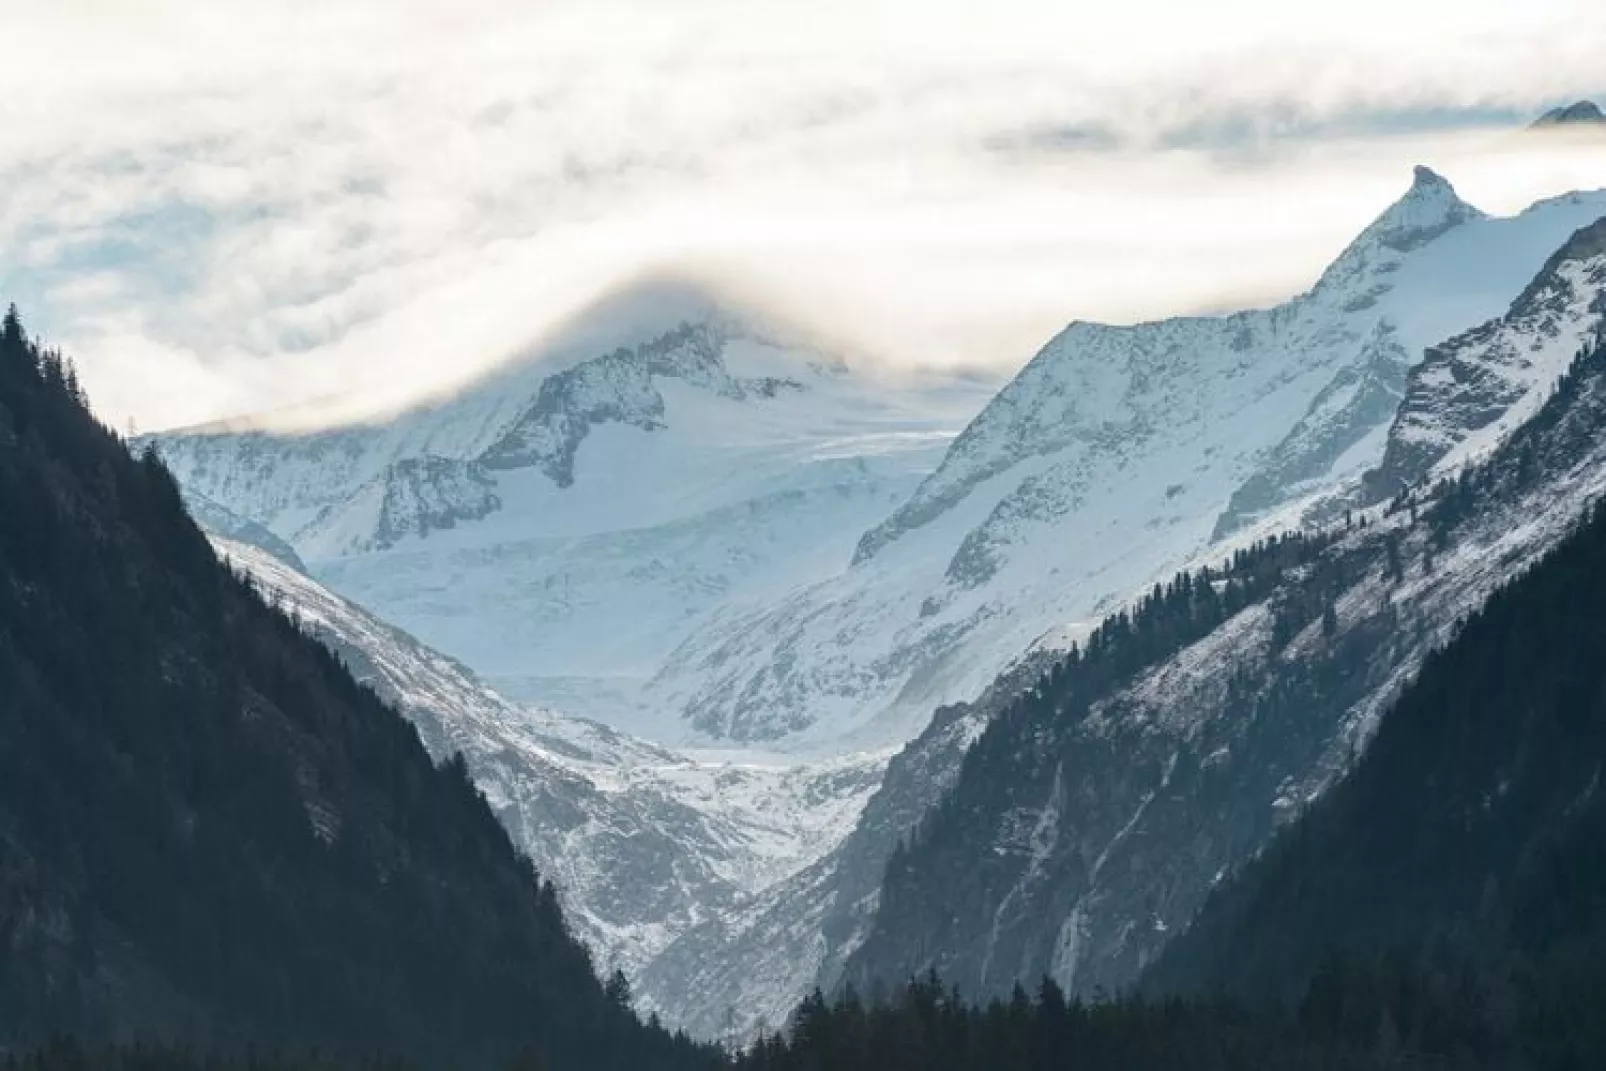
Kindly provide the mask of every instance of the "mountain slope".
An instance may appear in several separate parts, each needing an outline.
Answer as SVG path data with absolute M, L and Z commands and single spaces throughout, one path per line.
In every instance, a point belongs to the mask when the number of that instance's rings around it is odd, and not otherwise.
M 221 566 L 184 509 L 175 483 L 153 455 L 136 462 L 117 437 L 91 420 L 62 361 L 27 342 L 13 313 L 0 328 L 0 701 L 0 1045 L 64 1032 L 90 1037 L 172 1034 L 198 1040 L 409 1053 L 422 1059 L 482 1066 L 530 1043 L 560 1067 L 703 1066 L 701 1054 L 642 1027 L 603 991 L 582 948 L 569 936 L 553 892 L 515 852 L 458 761 L 436 769 L 411 728 L 243 580 Z
M 1426 347 L 1506 310 L 1570 232 L 1606 213 L 1606 197 L 1589 193 L 1546 201 L 1511 219 L 1490 219 L 1460 201 L 1442 178 L 1423 170 L 1405 196 L 1343 252 L 1310 293 L 1272 310 L 1127 327 L 1073 324 L 942 453 L 962 389 L 867 391 L 855 373 L 815 367 L 741 322 L 724 329 L 716 372 L 693 327 L 730 321 L 701 309 L 620 343 L 649 369 L 679 342 L 686 375 L 575 375 L 573 421 L 536 402 L 550 376 L 618 353 L 593 346 L 549 365 L 521 366 L 455 399 L 366 428 L 299 435 L 221 430 L 166 437 L 160 444 L 187 484 L 285 532 L 307 531 L 329 557 L 300 548 L 319 578 L 466 660 L 511 696 L 606 719 L 659 740 L 737 741 L 811 752 L 887 751 L 918 736 L 938 706 L 980 695 L 1005 667 L 1086 634 L 1088 625 L 1180 565 L 1216 558 L 1314 507 L 1335 509 L 1334 493 L 1381 459 L 1408 374 Z M 726 917 L 693 924 L 641 973 L 654 1006 L 710 1032 L 748 1029 L 832 974 L 861 938 L 877 896 L 860 888 L 908 829 L 900 816 L 863 856 L 833 852 L 734 902 Z M 347 527 L 352 492 L 402 458 L 441 457 L 491 480 L 496 509 L 404 535 L 388 547 L 351 550 L 379 528 L 377 508 Z M 1316 769 L 1328 778 L 1370 716 L 1360 706 L 1333 719 L 1243 797 L 1245 838 L 1258 838 Z M 1159 931 L 1092 957 L 1119 975 L 1163 940 Z M 732 392 L 722 379 L 797 381 L 804 389 Z M 486 452 L 537 409 L 506 455 Z M 1110 898 L 1109 933 L 1134 923 Z M 764 985 L 762 1000 L 733 1000 L 747 982 Z M 928 778 L 939 792 L 955 769 L 945 764 Z M 1236 859 L 1233 844 L 1205 850 L 1206 856 Z M 1137 801 L 1155 781 L 1134 777 Z M 1052 782 L 1028 806 L 1039 814 Z
M 506 695 L 603 720 L 666 742 L 729 737 L 710 723 L 688 724 L 641 686 L 706 618 L 735 605 L 774 601 L 796 586 L 841 570 L 857 533 L 894 507 L 936 463 L 949 437 L 984 401 L 987 384 L 960 378 L 896 377 L 848 366 L 694 293 L 649 290 L 621 296 L 581 318 L 598 329 L 546 343 L 502 371 L 445 399 L 367 424 L 307 431 L 231 426 L 172 432 L 153 440 L 186 489 L 270 529 L 294 547 L 318 579 L 471 666 Z
M 1473 615 L 1451 644 L 1431 657 L 1382 721 L 1375 739 L 1351 775 L 1263 855 L 1213 895 L 1198 918 L 1149 975 L 1148 984 L 1160 989 L 1221 989 L 1274 998 L 1304 984 L 1331 955 L 1367 959 L 1385 951 L 1430 960 L 1535 957 L 1606 938 L 1606 798 L 1600 787 L 1606 764 L 1606 678 L 1598 652 L 1598 623 L 1606 612 L 1606 510 L 1597 504 L 1572 536 Z
M 1598 339 L 1557 392 L 1468 478 L 1442 485 L 1433 511 L 1404 502 L 1294 543 L 1297 555 L 1273 545 L 1249 556 L 1278 563 L 1272 582 L 1201 639 L 1177 630 L 1198 617 L 1198 600 L 1242 568 L 1179 579 L 1163 591 L 1117 633 L 1150 652 L 1124 676 L 1090 687 L 1072 673 L 994 721 L 968 755 L 955 792 L 929 819 L 915 847 L 890 867 L 874 928 L 847 972 L 858 983 L 893 982 L 933 966 L 970 994 L 1005 993 L 1015 980 L 1049 973 L 1067 988 L 1084 992 L 1130 984 L 1191 917 L 1217 879 L 1237 866 L 1343 772 L 1405 680 L 1495 590 L 1558 543 L 1606 483 L 1606 395 Z
M 739 737 L 807 729 L 822 736 L 859 731 L 861 739 L 908 738 L 937 704 L 975 695 L 1004 665 L 1050 630 L 1101 615 L 1117 602 L 1279 510 L 1330 493 L 1378 462 L 1407 372 L 1429 347 L 1505 311 L 1570 233 L 1606 213 L 1606 193 L 1547 200 L 1510 219 L 1489 219 L 1459 199 L 1444 178 L 1420 168 L 1409 191 L 1341 253 L 1310 292 L 1275 308 L 1216 318 L 1183 318 L 1127 327 L 1074 323 L 1048 344 L 954 441 L 942 463 L 907 501 L 859 540 L 854 567 L 764 608 L 720 615 L 669 659 L 655 682 L 697 723 Z
M 1451 472 L 1503 440 L 1511 430 L 1528 419 L 1606 317 L 1606 221 L 1605 217 L 1577 231 L 1554 255 L 1504 315 L 1430 349 L 1423 361 L 1410 372 L 1404 400 L 1395 418 L 1381 463 L 1366 480 L 1372 500 L 1380 500 L 1437 473 Z
M 898 844 L 952 785 L 965 751 L 989 721 L 1033 674 L 1028 664 L 972 704 L 960 704 L 938 710 L 926 730 L 893 756 L 850 832 L 827 853 L 804 868 L 681 935 L 650 962 L 638 979 L 636 990 L 641 1007 L 695 1036 L 744 1045 L 785 1023 L 801 998 L 813 988 L 833 989 L 873 920 L 886 863 Z
M 219 551 L 233 567 L 245 571 L 274 602 L 294 614 L 303 630 L 337 653 L 352 673 L 413 722 L 430 753 L 442 761 L 458 753 L 515 843 L 554 884 L 576 934 L 608 969 L 621 969 L 632 977 L 669 942 L 691 928 L 722 918 L 744 898 L 808 865 L 839 840 L 879 778 L 884 759 L 873 755 L 812 764 L 785 764 L 688 755 L 638 740 L 602 725 L 513 704 L 478 682 L 466 668 L 338 596 L 258 548 L 214 538 Z

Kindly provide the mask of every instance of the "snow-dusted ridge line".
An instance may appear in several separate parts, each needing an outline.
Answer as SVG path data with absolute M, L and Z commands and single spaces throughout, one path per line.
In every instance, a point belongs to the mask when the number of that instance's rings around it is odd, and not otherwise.
M 889 376 L 863 371 L 720 309 L 712 299 L 664 304 L 646 294 L 653 315 L 634 319 L 635 335 L 602 352 L 533 357 L 449 398 L 423 405 L 384 423 L 306 431 L 200 429 L 152 439 L 185 487 L 268 529 L 293 546 L 317 578 L 473 666 L 478 674 L 522 702 L 551 705 L 670 742 L 724 744 L 731 737 L 703 731 L 643 688 L 674 650 L 710 616 L 734 605 L 767 605 L 799 585 L 841 571 L 857 534 L 896 505 L 937 462 L 950 437 L 983 402 L 988 384 L 971 376 Z M 610 315 L 631 303 L 623 295 L 607 306 Z
M 1484 376 L 1460 375 L 1431 397 L 1440 428 L 1457 428 L 1456 415 L 1494 405 L 1501 412 L 1472 426 L 1490 433 L 1473 447 L 1464 439 L 1440 455 L 1449 464 L 1424 466 L 1406 504 L 1357 511 L 1312 545 L 1315 555 L 1282 572 L 1275 587 L 1204 637 L 1151 665 L 1078 717 L 1046 708 L 994 722 L 912 861 L 890 874 L 876 923 L 847 968 L 861 988 L 934 968 L 973 997 L 997 995 L 1046 971 L 1079 993 L 1129 986 L 1198 907 L 1212 884 L 1259 849 L 1276 828 L 1341 777 L 1406 679 L 1486 598 L 1557 544 L 1606 488 L 1606 363 L 1596 268 L 1599 234 L 1581 230 L 1499 317 L 1462 337 L 1481 344 L 1449 346 L 1467 360 L 1486 359 L 1520 388 L 1491 393 Z M 1530 376 L 1533 355 L 1558 344 L 1568 356 Z M 1430 415 L 1426 402 L 1401 412 L 1407 426 Z M 1021 840 L 1021 831 L 1051 827 L 1056 837 Z M 1297 503 L 1281 519 L 1298 519 Z
M 1055 337 L 956 438 L 939 466 L 901 505 L 859 539 L 853 567 L 768 606 L 733 609 L 691 636 L 654 680 L 692 723 L 739 738 L 903 739 L 934 706 L 976 695 L 1011 658 L 1065 621 L 1086 620 L 1285 508 L 1346 486 L 1380 461 L 1406 373 L 1428 348 L 1503 313 L 1570 233 L 1606 213 L 1606 191 L 1546 200 L 1511 218 L 1492 218 L 1460 200 L 1446 180 L 1423 167 L 1405 194 L 1343 251 L 1310 291 L 1274 308 L 1216 317 L 1189 317 L 1123 327 L 1076 322 Z
M 1606 215 L 1579 230 L 1557 251 L 1505 314 L 1430 349 L 1424 361 L 1411 370 L 1405 398 L 1391 427 L 1387 447 L 1378 468 L 1367 474 L 1368 501 L 1378 501 L 1433 474 L 1451 472 L 1492 450 L 1539 408 L 1553 385 L 1606 319 Z

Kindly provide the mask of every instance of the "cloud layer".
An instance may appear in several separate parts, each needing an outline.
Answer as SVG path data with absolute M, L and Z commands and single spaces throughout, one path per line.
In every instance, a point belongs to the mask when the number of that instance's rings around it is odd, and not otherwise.
M 1574 3 L 1351 3 L 1315 13 L 1281 2 L 1083 4 L 996 0 L 585 3 L 145 0 L 60 0 L 41 14 L 15 0 L 0 77 L 0 290 L 78 356 L 99 409 L 155 428 L 351 392 L 381 407 L 455 381 L 517 351 L 577 309 L 643 273 L 679 272 L 712 281 L 871 356 L 896 363 L 1017 365 L 1069 317 L 1126 319 L 1275 298 L 1304 286 L 1341 244 L 1405 186 L 1411 162 L 1433 162 L 1484 208 L 1502 212 L 1569 187 L 1606 185 L 1602 148 L 1514 142 L 1505 130 L 1547 103 L 1599 92 L 1606 13 Z

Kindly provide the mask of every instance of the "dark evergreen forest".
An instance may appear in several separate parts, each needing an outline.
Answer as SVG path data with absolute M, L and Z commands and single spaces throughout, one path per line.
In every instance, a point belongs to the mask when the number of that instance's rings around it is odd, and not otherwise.
M 1324 1068 L 1581 1069 L 1606 1066 L 1606 667 L 1599 654 L 1606 612 L 1606 509 L 1597 507 L 1562 545 L 1468 620 L 1453 642 L 1431 657 L 1391 710 L 1351 774 L 1212 897 L 1194 924 L 1149 973 L 1138 995 L 1097 1002 L 1068 1001 L 1052 983 L 976 1009 L 933 977 L 910 985 L 891 1000 L 813 997 L 800 1011 L 790 1036 L 761 1042 L 741 1066 L 759 1069 L 889 1068 L 972 1069 Z M 1513 475 L 1489 468 L 1443 488 L 1423 519 L 1434 532 L 1450 526 L 1479 488 Z
M 0 324 L 0 1047 L 40 1044 L 56 1033 L 95 1042 L 154 1036 L 208 1045 L 394 1054 L 461 1066 L 497 1064 L 525 1046 L 557 1068 L 704 1067 L 710 1055 L 644 1025 L 596 979 L 588 955 L 567 931 L 554 890 L 516 852 L 458 760 L 435 768 L 410 725 L 354 680 L 335 657 L 220 562 L 184 509 L 176 484 L 154 454 L 134 459 L 120 438 L 90 417 L 70 362 L 28 338 L 14 310 Z

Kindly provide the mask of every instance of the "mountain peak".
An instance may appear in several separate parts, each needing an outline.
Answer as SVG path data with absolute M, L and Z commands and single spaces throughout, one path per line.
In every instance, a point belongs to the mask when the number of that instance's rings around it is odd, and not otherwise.
M 1585 99 L 1571 104 L 1552 109 L 1543 115 L 1530 126 L 1534 129 L 1541 129 L 1579 124 L 1606 124 L 1606 115 L 1596 103 Z
M 1398 252 L 1405 252 L 1423 245 L 1461 223 L 1482 217 L 1483 213 L 1460 198 L 1453 185 L 1442 175 L 1425 165 L 1418 165 L 1414 168 L 1412 184 L 1405 194 L 1372 223 L 1362 235 Z
M 1461 224 L 1484 217 L 1484 213 L 1462 200 L 1449 180 L 1426 165 L 1416 165 L 1409 189 L 1370 224 L 1328 268 L 1317 284 L 1317 290 L 1356 289 L 1353 301 L 1374 300 L 1381 283 L 1377 275 L 1397 266 L 1398 258 L 1423 246 Z
M 1453 188 L 1447 179 L 1427 165 L 1418 164 L 1414 167 L 1412 190 L 1427 189 L 1435 189 L 1441 187 L 1449 188 L 1453 194 Z

